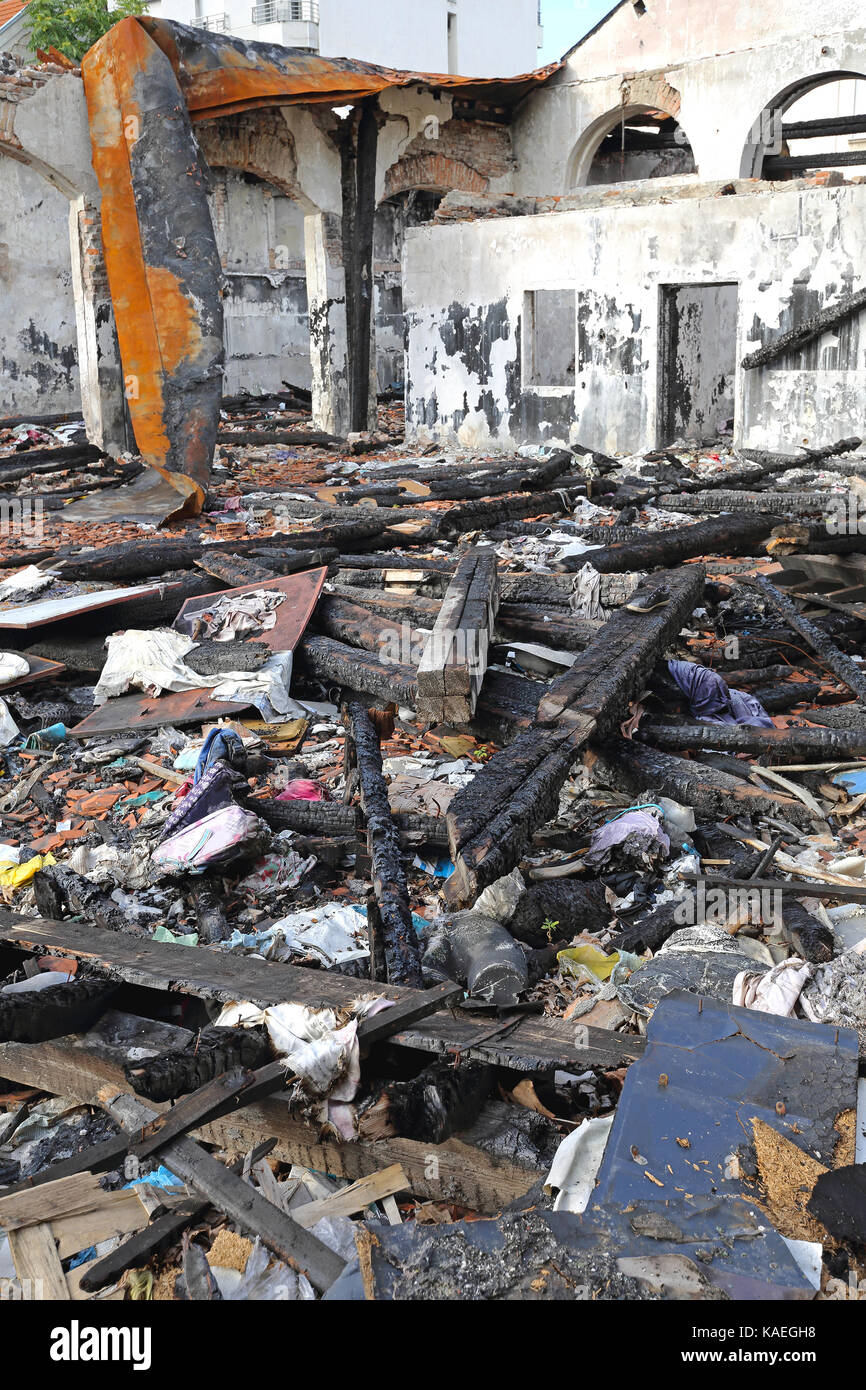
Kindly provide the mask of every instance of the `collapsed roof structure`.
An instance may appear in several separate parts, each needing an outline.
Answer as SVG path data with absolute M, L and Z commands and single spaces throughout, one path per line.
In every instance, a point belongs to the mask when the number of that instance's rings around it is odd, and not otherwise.
M 0 438 L 0 613 L 1 883 L 0 940 L 0 1257 L 62 1298 L 163 1291 L 166 1297 L 832 1299 L 866 1295 L 864 1156 L 866 721 L 863 443 L 866 185 L 847 171 L 866 161 L 866 35 L 849 0 L 829 0 L 817 37 L 810 6 L 752 4 L 747 35 L 734 5 L 624 0 L 557 65 L 507 81 L 400 72 L 227 39 L 150 18 L 121 20 L 75 69 L 59 57 L 0 74 L 0 159 L 11 283 Z M 149 1224 L 145 1187 L 123 1182 L 131 1161 L 163 1190 L 165 1209 Z M 852 111 L 804 111 L 812 93 L 852 85 Z M 57 246 L 67 218 L 72 252 L 67 276 Z

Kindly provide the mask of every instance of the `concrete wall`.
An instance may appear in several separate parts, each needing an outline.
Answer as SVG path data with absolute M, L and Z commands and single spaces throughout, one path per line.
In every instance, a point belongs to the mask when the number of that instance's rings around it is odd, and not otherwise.
M 638 17 L 630 0 L 624 0 L 617 13 L 573 51 L 564 70 L 524 102 L 512 131 L 518 167 L 513 191 L 520 193 L 564 192 L 585 184 L 593 153 L 603 136 L 617 124 L 621 113 L 661 110 L 678 119 L 694 153 L 698 179 L 735 178 L 753 173 L 748 152 L 760 131 L 761 114 L 783 93 L 791 93 L 782 104 L 794 99 L 794 89 L 809 79 L 846 73 L 866 75 L 866 25 L 860 0 L 831 0 L 817 9 L 803 0 L 783 7 L 765 0 L 646 0 L 647 14 Z
M 304 209 L 298 202 L 262 180 L 231 171 L 214 171 L 214 188 L 209 200 L 226 281 L 224 335 L 226 351 L 225 392 L 231 396 L 245 390 L 256 392 L 280 391 L 284 381 L 310 389 L 312 379 L 304 235 Z
M 737 360 L 818 309 L 864 287 L 862 247 L 866 229 L 866 186 L 823 187 L 811 181 L 722 197 L 720 186 L 686 190 L 660 181 L 648 186 L 659 201 L 644 198 L 638 207 L 588 188 L 580 210 L 533 217 L 500 218 L 415 229 L 405 233 L 404 302 L 408 336 L 408 428 L 413 437 L 504 449 L 543 439 L 579 440 L 610 453 L 655 448 L 663 431 L 663 287 L 676 284 L 738 283 Z M 736 371 L 735 440 L 746 446 L 788 450 L 801 443 L 820 445 L 862 431 L 866 365 L 866 333 L 857 321 L 802 352 L 756 372 Z M 542 288 L 576 291 L 574 387 L 525 384 L 526 293 Z
M 76 329 L 69 235 L 69 201 L 32 168 L 0 154 L 0 415 L 14 415 L 74 411 L 80 408 Z

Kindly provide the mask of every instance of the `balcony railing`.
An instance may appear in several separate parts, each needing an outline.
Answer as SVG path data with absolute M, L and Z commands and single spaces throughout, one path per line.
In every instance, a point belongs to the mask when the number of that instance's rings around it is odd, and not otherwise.
M 257 25 L 278 22 L 302 22 L 319 24 L 319 7 L 315 0 L 266 0 L 252 8 L 252 22 Z
M 197 21 L 199 26 L 211 31 L 222 32 L 228 32 L 230 27 L 230 16 L 226 13 L 208 15 Z

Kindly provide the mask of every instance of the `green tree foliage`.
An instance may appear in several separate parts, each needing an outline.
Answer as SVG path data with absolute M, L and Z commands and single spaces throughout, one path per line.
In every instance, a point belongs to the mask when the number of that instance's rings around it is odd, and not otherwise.
M 146 9 L 146 0 L 116 0 L 111 10 L 106 0 L 29 0 L 26 13 L 30 28 L 32 46 L 45 50 L 52 46 L 71 59 L 78 61 L 97 40 L 122 18 L 143 14 Z

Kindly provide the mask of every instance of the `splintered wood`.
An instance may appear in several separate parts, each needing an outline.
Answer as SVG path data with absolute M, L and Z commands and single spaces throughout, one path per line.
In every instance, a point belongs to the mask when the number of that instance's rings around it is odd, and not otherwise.
M 467 551 L 457 565 L 417 671 L 417 710 L 420 718 L 432 722 L 466 723 L 472 718 L 487 665 L 487 652 L 499 600 L 496 556 L 493 549 L 476 547 Z

